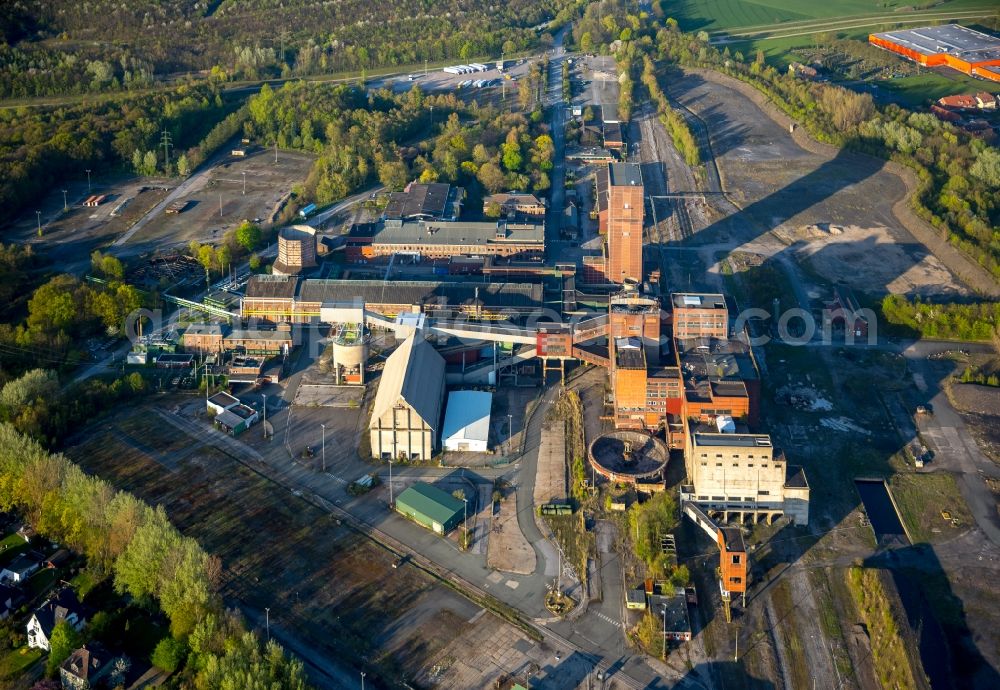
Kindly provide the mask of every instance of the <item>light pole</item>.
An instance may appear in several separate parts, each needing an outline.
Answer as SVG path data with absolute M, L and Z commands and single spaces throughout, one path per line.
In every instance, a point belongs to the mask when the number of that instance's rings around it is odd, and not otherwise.
M 266 415 L 266 398 L 267 398 L 266 394 L 262 394 L 263 400 L 262 413 L 263 411 L 263 421 L 262 425 L 265 441 L 267 438 Z
M 388 461 L 389 467 L 389 481 L 390 499 L 389 506 L 391 510 L 394 504 L 393 491 L 392 466 L 392 461 L 391 457 Z
M 88 182 L 88 194 L 91 193 L 91 169 L 86 169 L 86 171 Z
M 322 448 L 321 452 L 322 462 L 322 470 L 325 474 L 326 469 L 325 452 L 325 424 L 321 424 L 322 432 Z
M 269 607 L 265 607 L 266 623 L 266 633 L 268 642 L 270 641 L 269 626 Z
M 242 171 L 243 181 L 243 190 L 242 194 L 245 195 L 246 193 L 246 171 Z
M 361 680 L 361 690 L 364 690 L 365 684 L 364 680 L 366 675 L 366 672 L 362 671 L 360 672 Z
M 41 213 L 40 211 L 36 211 L 37 221 L 38 226 L 37 229 L 37 233 L 40 238 L 42 235 L 42 229 L 40 221 L 40 217 Z
M 663 622 L 663 630 L 662 651 L 662 655 L 664 660 L 666 660 L 666 605 L 664 605 L 661 610 Z
M 61 190 L 64 197 L 64 211 L 68 210 L 67 194 L 67 190 L 63 189 L 64 190 Z
M 508 414 L 508 454 L 512 453 L 511 452 L 512 444 L 512 414 Z
M 468 548 L 468 543 L 469 539 L 468 536 L 467 513 L 468 500 L 464 495 L 462 499 L 464 506 L 464 519 L 463 523 L 465 536 L 465 548 Z

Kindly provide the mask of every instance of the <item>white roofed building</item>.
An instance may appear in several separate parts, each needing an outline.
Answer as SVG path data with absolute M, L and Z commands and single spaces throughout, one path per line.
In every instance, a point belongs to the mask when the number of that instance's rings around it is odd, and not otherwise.
M 479 391 L 454 391 L 449 394 L 442 434 L 442 443 L 445 450 L 452 451 L 483 452 L 488 451 L 488 444 L 492 399 L 492 393 Z

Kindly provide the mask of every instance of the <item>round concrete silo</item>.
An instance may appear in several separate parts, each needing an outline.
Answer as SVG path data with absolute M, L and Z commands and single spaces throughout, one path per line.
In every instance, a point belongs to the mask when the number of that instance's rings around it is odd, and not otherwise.
M 357 377 L 357 383 L 363 383 L 365 366 L 370 354 L 370 336 L 363 325 L 357 324 L 340 324 L 331 342 L 332 346 L 332 358 L 338 384 L 346 378 L 352 382 L 356 373 Z

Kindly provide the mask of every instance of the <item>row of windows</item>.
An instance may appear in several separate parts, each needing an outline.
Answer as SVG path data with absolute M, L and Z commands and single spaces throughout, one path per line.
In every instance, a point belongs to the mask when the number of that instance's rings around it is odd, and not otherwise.
M 731 467 L 738 468 L 741 466 L 739 462 L 733 462 Z M 768 469 L 769 465 L 766 463 L 762 463 L 760 467 L 763 469 Z M 749 463 L 745 466 L 751 469 L 755 467 L 754 463 Z M 723 467 L 723 462 L 716 462 L 715 467 Z M 709 465 L 706 461 L 701 462 L 701 466 L 706 467 Z M 775 465 L 776 468 L 780 468 L 780 465 Z
M 741 500 L 740 497 L 729 497 L 728 499 L 724 496 L 711 496 L 711 498 L 703 495 L 697 497 L 697 501 L 709 501 L 709 500 L 718 502 L 735 501 Z M 756 497 L 743 497 L 742 500 L 746 502 L 752 502 L 756 501 Z M 768 490 L 760 490 L 757 495 L 764 496 L 768 496 L 770 495 Z

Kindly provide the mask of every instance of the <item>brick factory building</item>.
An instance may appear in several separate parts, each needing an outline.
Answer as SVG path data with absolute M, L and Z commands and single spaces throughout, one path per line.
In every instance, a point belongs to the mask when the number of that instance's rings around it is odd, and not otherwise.
M 607 183 L 607 279 L 611 282 L 620 284 L 627 281 L 639 283 L 643 280 L 642 263 L 644 192 L 640 167 L 636 164 L 614 163 L 607 167 L 608 178 Z
M 704 337 L 726 338 L 728 333 L 728 312 L 725 297 L 721 294 L 679 293 L 671 293 L 673 337 L 682 339 Z
M 475 283 L 440 281 L 395 281 L 387 283 L 380 280 L 299 279 L 295 277 L 258 275 L 248 282 L 241 304 L 241 316 L 245 319 L 257 319 L 277 323 L 336 322 L 335 310 L 347 307 L 361 307 L 393 318 L 401 313 L 417 311 L 436 317 L 451 318 L 462 316 L 479 320 L 516 319 L 541 309 L 544 304 L 543 285 L 535 283 Z
M 1000 38 L 955 24 L 870 34 L 869 39 L 871 44 L 902 56 L 926 67 L 948 67 L 968 75 L 1000 83 Z
M 356 224 L 352 227 L 346 241 L 345 249 L 347 260 L 354 263 L 386 261 L 395 256 L 397 261 L 410 261 L 415 262 L 448 260 L 456 256 L 493 257 L 511 260 L 541 262 L 544 257 L 545 243 L 545 222 L 473 221 L 423 221 L 385 220 L 380 222 Z
M 261 328 L 241 329 L 218 323 L 194 323 L 189 325 L 182 335 L 181 345 L 185 351 L 191 353 L 208 354 L 228 352 L 238 352 L 251 355 L 274 356 L 288 353 L 292 349 L 293 340 L 290 327 L 286 324 L 279 324 L 277 328 Z

